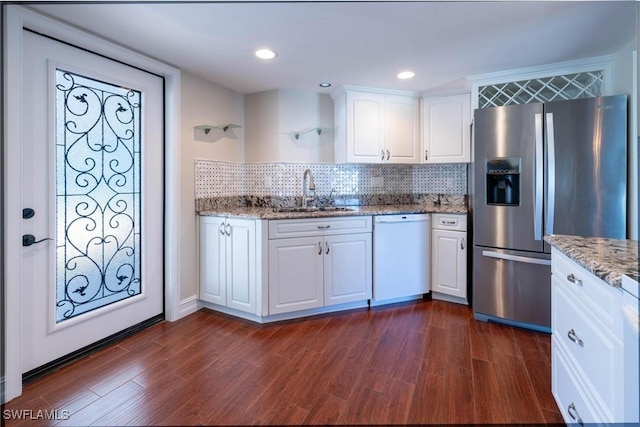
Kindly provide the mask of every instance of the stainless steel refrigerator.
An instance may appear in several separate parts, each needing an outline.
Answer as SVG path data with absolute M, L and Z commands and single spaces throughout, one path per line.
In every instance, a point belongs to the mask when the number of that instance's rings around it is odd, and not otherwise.
M 550 248 L 543 240 L 545 234 L 559 234 L 626 239 L 626 192 L 627 100 L 625 95 L 487 108 L 475 110 L 474 121 L 473 210 L 473 311 L 477 320 L 493 320 L 550 332 L 551 291 Z

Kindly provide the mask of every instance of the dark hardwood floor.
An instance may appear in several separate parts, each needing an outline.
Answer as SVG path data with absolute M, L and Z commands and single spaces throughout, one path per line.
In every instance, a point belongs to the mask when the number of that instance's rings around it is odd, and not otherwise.
M 313 317 L 275 324 L 259 325 L 206 310 L 202 310 L 174 323 L 163 322 L 25 386 L 22 396 L 8 403 L 5 410 L 58 411 L 58 419 L 70 414 L 67 420 L 8 420 L 6 425 L 218 425 L 281 424 L 393 424 L 470 423 L 563 423 L 551 393 L 550 335 L 476 321 L 468 307 L 444 302 L 424 301 Z

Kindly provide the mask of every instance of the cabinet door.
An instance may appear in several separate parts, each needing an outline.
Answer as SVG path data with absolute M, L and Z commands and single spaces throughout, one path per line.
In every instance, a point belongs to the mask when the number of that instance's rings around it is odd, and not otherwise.
M 347 162 L 370 163 L 381 163 L 384 146 L 384 95 L 355 92 L 348 92 L 347 95 L 346 127 L 347 151 Z
M 269 315 L 320 307 L 323 307 L 323 237 L 307 237 L 305 238 L 279 239 L 269 241 Z
M 385 97 L 385 152 L 387 156 L 384 160 L 390 163 L 403 163 L 416 164 L 420 163 L 420 145 L 419 122 L 419 100 L 415 98 L 403 96 L 391 96 L 389 95 Z
M 471 162 L 470 137 L 471 131 L 470 127 L 471 119 L 470 94 L 431 98 L 427 97 L 422 99 L 422 129 L 423 148 L 422 159 L 423 163 L 467 163 Z
M 225 242 L 226 238 L 225 234 L 224 225 L 225 218 L 213 217 L 200 217 L 200 278 L 199 297 L 201 300 L 222 305 L 226 305 L 225 272 L 226 255 L 225 252 Z
M 361 234 L 326 236 L 324 242 L 324 305 L 330 305 L 372 299 L 372 242 L 370 233 L 362 233 Z
M 231 308 L 251 313 L 256 313 L 256 241 L 255 220 L 227 220 L 229 233 L 226 239 L 226 287 L 227 292 L 226 305 Z
M 443 230 L 432 230 L 432 275 L 431 290 L 437 292 L 462 298 L 467 298 L 466 273 L 466 263 L 467 257 L 466 252 L 467 248 L 466 233 Z

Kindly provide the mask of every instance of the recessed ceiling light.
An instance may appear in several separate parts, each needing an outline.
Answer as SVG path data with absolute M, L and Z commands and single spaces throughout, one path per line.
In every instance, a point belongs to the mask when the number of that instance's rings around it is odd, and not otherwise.
M 404 71 L 397 74 L 397 78 L 402 79 L 409 79 L 415 76 L 415 73 L 411 71 Z
M 331 86 L 331 83 L 325 82 L 323 82 L 318 85 L 323 88 L 327 88 Z
M 272 59 L 276 56 L 276 52 L 270 49 L 264 48 L 265 49 L 260 49 L 255 52 L 255 54 L 258 58 L 265 59 Z

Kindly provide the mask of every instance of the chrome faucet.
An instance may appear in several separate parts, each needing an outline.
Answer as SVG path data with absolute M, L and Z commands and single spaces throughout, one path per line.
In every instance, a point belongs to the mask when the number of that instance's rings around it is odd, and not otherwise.
M 304 208 L 308 207 L 308 203 L 313 201 L 315 198 L 315 196 L 307 196 L 307 188 L 306 181 L 308 175 L 309 179 L 308 190 L 311 191 L 315 191 L 315 185 L 312 173 L 310 169 L 306 169 L 303 174 L 302 187 L 302 207 Z

